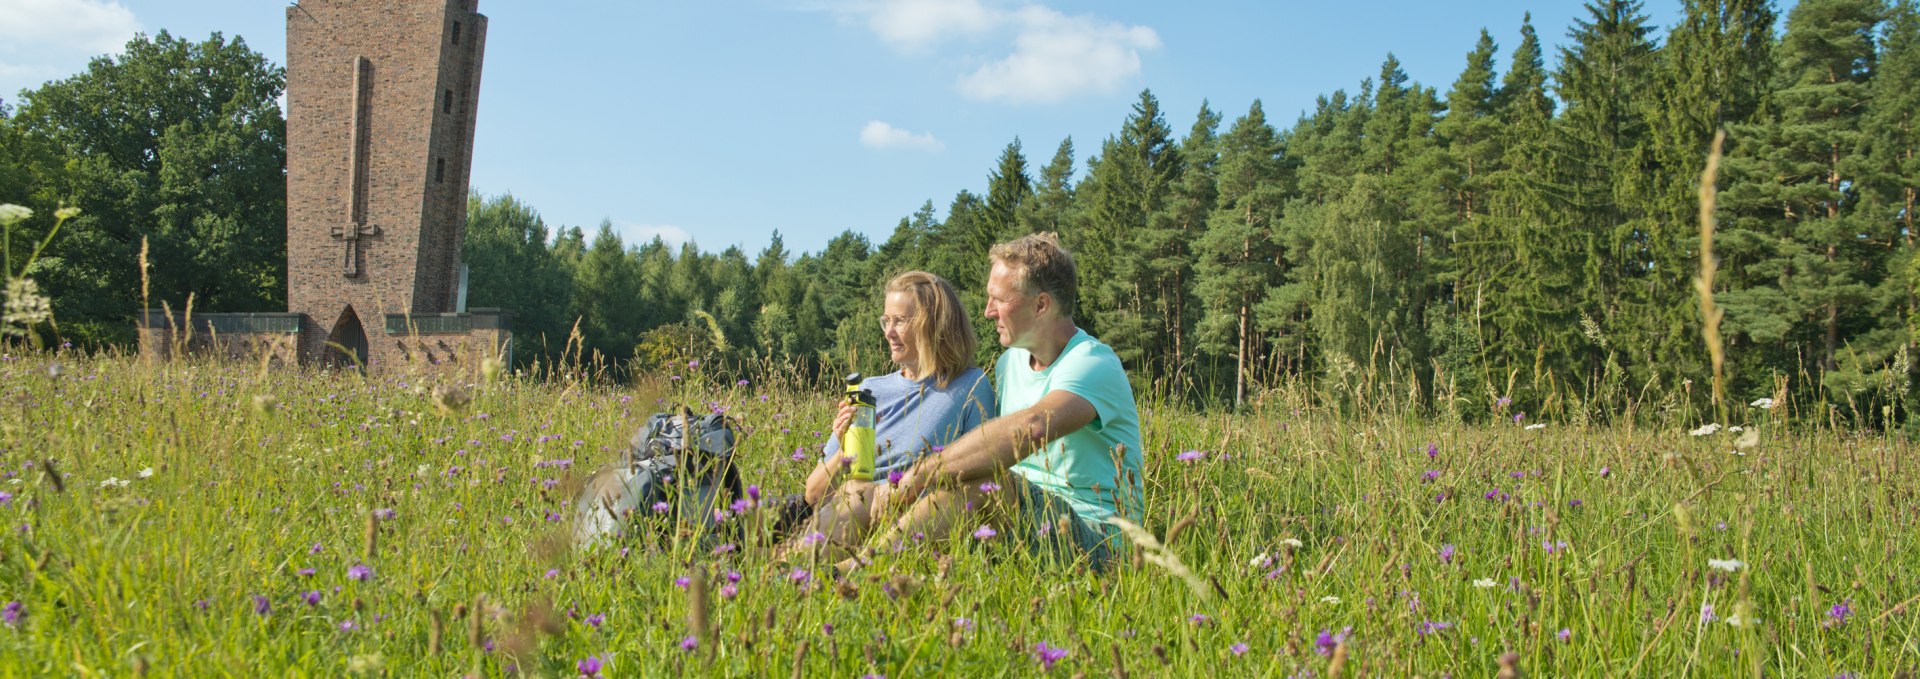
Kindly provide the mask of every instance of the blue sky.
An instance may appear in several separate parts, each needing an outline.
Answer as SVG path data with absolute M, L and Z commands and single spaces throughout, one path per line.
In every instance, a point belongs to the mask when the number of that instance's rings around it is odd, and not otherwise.
M 1389 51 L 1398 56 L 1411 78 L 1445 93 L 1484 26 L 1500 46 L 1498 68 L 1503 72 L 1526 11 L 1547 45 L 1549 66 L 1574 16 L 1585 14 L 1577 2 L 1354 0 L 1339 3 L 931 0 L 737 0 L 713 2 L 480 1 L 490 19 L 472 182 L 487 195 L 509 192 L 538 209 L 549 224 L 594 228 L 604 217 L 629 239 L 693 239 L 706 251 L 739 245 L 753 255 L 779 230 L 790 252 L 815 251 L 847 228 L 882 242 L 900 219 L 930 199 L 941 212 L 960 188 L 982 192 L 997 155 L 1018 136 L 1035 173 L 1064 137 L 1073 137 L 1078 171 L 1106 137 L 1117 132 L 1142 88 L 1152 88 L 1177 133 L 1184 134 L 1204 98 L 1231 122 L 1258 97 L 1274 121 L 1287 126 L 1319 96 L 1374 76 Z M 0 97 L 81 71 L 90 55 L 113 52 L 137 31 L 203 39 L 215 31 L 239 37 L 277 63 L 284 62 L 284 0 L 0 0 Z M 1646 9 L 1661 32 L 1678 17 L 1679 2 L 1654 0 Z

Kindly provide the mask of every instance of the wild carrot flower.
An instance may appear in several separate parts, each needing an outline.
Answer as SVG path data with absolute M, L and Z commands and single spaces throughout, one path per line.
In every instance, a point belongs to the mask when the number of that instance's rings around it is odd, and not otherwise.
M 1775 404 L 1774 399 L 1762 397 L 1750 403 L 1750 406 L 1763 409 L 1772 409 Z
M 1690 436 L 1698 437 L 1711 435 L 1719 431 L 1722 425 L 1716 423 L 1708 423 L 1689 432 Z
M 1473 581 L 1472 584 L 1475 588 L 1479 588 L 1484 589 L 1496 587 L 1498 583 L 1494 580 L 1490 578 L 1480 578 Z
M 1711 559 L 1707 562 L 1709 567 L 1715 569 L 1730 572 L 1736 571 L 1744 565 L 1743 562 L 1732 559 Z

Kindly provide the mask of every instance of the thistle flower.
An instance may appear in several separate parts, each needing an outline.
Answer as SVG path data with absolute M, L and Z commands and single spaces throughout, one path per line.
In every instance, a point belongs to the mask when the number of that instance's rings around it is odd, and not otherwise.
M 813 579 L 810 571 L 796 567 L 789 572 L 788 577 L 789 581 L 796 585 L 804 585 L 808 583 Z
M 356 564 L 348 568 L 347 573 L 347 577 L 352 580 L 359 581 L 364 581 L 370 579 L 372 572 L 371 568 L 363 564 Z
M 317 590 L 311 590 L 301 594 L 301 598 L 308 606 L 317 606 L 320 602 L 322 598 L 322 593 Z
M 1445 564 L 1451 564 L 1456 552 L 1456 547 L 1452 544 L 1448 543 L 1442 545 L 1438 551 L 1438 558 Z
M 262 616 L 270 615 L 272 610 L 269 598 L 262 595 L 252 595 L 253 605 L 253 609 L 256 614 Z
M 1237 657 L 1245 654 L 1249 649 L 1248 645 L 1244 642 L 1232 644 L 1228 649 L 1233 655 Z
M 1570 642 L 1572 634 L 1569 628 L 1562 628 L 1556 635 L 1561 642 L 1565 643 Z
M 1844 625 L 1852 614 L 1851 601 L 1847 600 L 1833 605 L 1828 612 L 1829 626 L 1833 626 Z
M 1427 470 L 1422 476 L 1422 482 L 1432 482 L 1438 479 L 1442 474 L 1442 470 Z
M 605 618 L 603 614 L 596 614 L 598 613 L 587 616 L 584 620 L 584 623 L 598 630 L 604 622 Z
M 581 660 L 576 663 L 576 669 L 580 675 L 588 677 L 598 677 L 603 666 L 603 661 L 595 656 L 590 656 Z
M 683 651 L 692 652 L 698 648 L 698 639 L 692 635 L 688 635 L 679 642 L 679 646 Z
M 24 606 L 22 602 L 16 600 L 8 602 L 3 609 L 0 609 L 0 621 L 9 627 L 17 627 L 20 621 L 23 616 Z

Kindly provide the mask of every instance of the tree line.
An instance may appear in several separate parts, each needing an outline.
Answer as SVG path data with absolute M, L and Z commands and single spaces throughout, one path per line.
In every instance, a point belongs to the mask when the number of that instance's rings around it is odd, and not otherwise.
M 1465 68 L 1444 92 L 1412 81 L 1390 54 L 1375 77 L 1321 97 L 1288 126 L 1270 119 L 1259 101 L 1231 118 L 1202 101 L 1182 134 L 1150 90 L 1083 162 L 1068 138 L 1036 170 L 1016 138 L 987 173 L 985 191 L 959 190 L 941 218 L 930 200 L 878 243 L 849 230 L 816 253 L 789 253 L 778 234 L 760 253 L 622 241 L 609 226 L 548 228 L 533 208 L 508 196 L 471 199 L 467 247 L 472 303 L 516 312 L 516 360 L 552 362 L 583 353 L 647 370 L 686 363 L 784 365 L 811 374 L 884 362 L 875 316 L 882 283 L 896 271 L 926 268 L 954 282 L 971 308 L 980 309 L 990 245 L 1032 231 L 1058 231 L 1076 255 L 1082 282 L 1078 321 L 1118 351 L 1143 390 L 1238 404 L 1279 383 L 1369 384 L 1386 374 L 1396 389 L 1446 412 L 1491 413 L 1503 407 L 1621 417 L 1617 404 L 1663 409 L 1702 407 L 1713 378 L 1694 281 L 1700 270 L 1700 179 L 1715 132 L 1727 133 L 1715 210 L 1713 297 L 1720 308 L 1729 398 L 1787 397 L 1869 423 L 1901 421 L 1912 386 L 1916 288 L 1913 221 L 1920 178 L 1920 16 L 1911 0 L 1803 0 L 1781 21 L 1765 0 L 1683 0 L 1679 22 L 1659 33 L 1638 1 L 1596 0 L 1574 24 L 1552 67 L 1528 18 L 1506 57 L 1486 30 L 1466 54 Z M 223 229 L 224 224 L 284 224 L 284 175 L 262 171 L 285 138 L 277 111 L 229 103 L 156 135 L 112 136 L 166 112 L 129 112 L 134 124 L 91 125 L 112 97 L 88 95 L 87 74 L 41 88 L 0 129 L 0 155 L 51 160 L 0 168 L 0 181 L 36 188 L 28 199 L 79 201 L 99 233 L 150 233 L 198 260 L 229 256 L 256 266 L 183 272 L 157 289 L 176 299 L 193 289 L 207 308 L 273 307 L 285 287 L 247 253 L 283 247 L 284 231 Z M 133 266 L 123 235 L 113 245 L 49 264 L 60 322 L 98 341 L 124 341 L 125 309 L 98 298 Z M 117 68 L 154 46 L 226 63 L 268 85 L 256 93 L 201 82 L 185 89 L 240 98 L 277 95 L 279 72 L 234 42 L 182 43 L 162 35 L 148 46 L 136 40 Z M 228 187 L 219 180 L 251 171 L 258 184 Z M 998 349 L 981 323 L 983 361 Z

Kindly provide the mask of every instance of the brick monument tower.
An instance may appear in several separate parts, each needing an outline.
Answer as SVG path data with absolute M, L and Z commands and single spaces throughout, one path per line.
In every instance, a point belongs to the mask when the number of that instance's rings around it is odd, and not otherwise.
M 487 18 L 477 13 L 477 0 L 302 0 L 287 9 L 287 228 L 288 313 L 182 313 L 147 308 L 136 322 L 142 354 L 156 359 L 191 354 L 260 359 L 278 363 L 379 369 L 466 366 L 510 353 L 510 316 L 496 309 L 466 309 L 466 268 L 462 261 L 470 162 Z
M 466 314 L 462 252 L 473 136 L 487 21 L 477 10 L 477 0 L 302 0 L 287 9 L 288 312 L 305 316 L 299 346 L 302 362 L 379 364 L 415 360 L 442 363 L 471 348 L 497 354 L 498 347 L 479 347 L 471 340 L 505 340 L 499 314 Z

